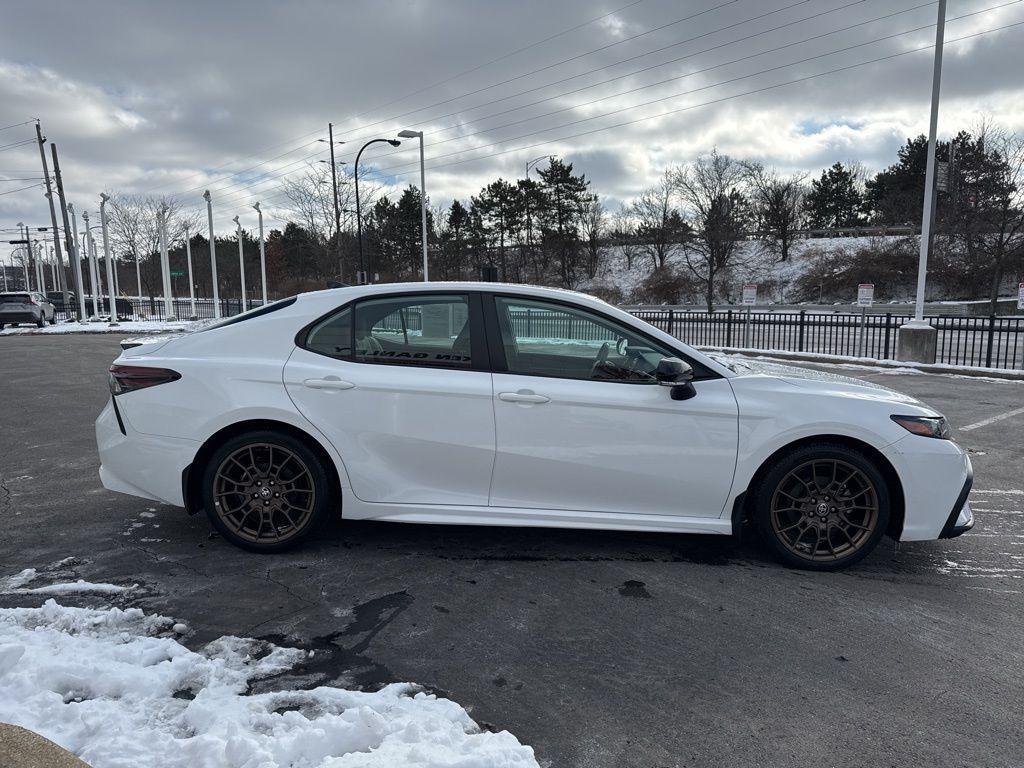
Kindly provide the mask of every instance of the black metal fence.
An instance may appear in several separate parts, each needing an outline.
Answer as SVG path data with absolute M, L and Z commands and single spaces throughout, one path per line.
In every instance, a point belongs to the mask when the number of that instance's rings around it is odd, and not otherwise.
M 729 347 L 863 357 L 887 360 L 895 358 L 900 326 L 913 318 L 909 315 L 883 314 L 826 314 L 805 312 L 748 312 L 741 310 L 712 312 L 667 309 L 649 310 L 632 310 L 634 315 L 694 346 Z M 949 365 L 1018 369 L 1024 364 L 1024 317 L 981 317 L 934 316 L 924 320 L 937 329 L 937 362 Z
M 167 316 L 164 301 L 160 298 L 143 298 L 140 303 L 139 298 L 117 297 L 116 302 L 118 318 L 124 320 L 164 320 Z M 208 320 L 217 318 L 214 300 L 210 299 L 196 299 L 193 313 L 193 302 L 189 299 L 176 298 L 171 301 L 172 315 L 179 320 L 187 320 L 193 317 L 200 320 Z M 85 297 L 87 319 L 95 314 L 109 317 L 109 301 L 107 297 L 97 298 L 95 313 L 92 297 Z M 220 317 L 228 317 L 243 312 L 240 298 L 220 298 Z M 57 320 L 73 320 L 78 318 L 80 307 L 74 301 L 70 307 L 64 307 L 55 303 Z M 262 305 L 262 300 L 250 300 L 246 302 L 245 310 L 251 309 Z

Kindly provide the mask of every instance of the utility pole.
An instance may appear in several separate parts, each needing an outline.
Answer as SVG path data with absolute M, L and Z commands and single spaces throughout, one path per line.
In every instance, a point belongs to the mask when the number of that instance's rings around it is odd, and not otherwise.
M 116 295 L 112 259 L 109 242 L 108 227 L 105 206 L 110 197 L 106 194 L 101 192 L 100 213 L 104 254 L 107 276 L 110 314 L 109 325 L 113 327 L 118 325 L 116 302 Z
M 268 302 L 265 253 L 265 245 L 263 221 L 263 217 L 259 201 L 253 205 L 258 214 L 259 226 L 259 238 L 262 290 L 262 302 L 265 307 Z M 339 271 L 340 269 L 340 249 L 339 251 Z M 340 270 L 339 272 L 339 280 L 340 278 Z
M 80 308 L 79 321 L 83 321 L 85 313 L 84 298 L 82 284 L 81 265 L 76 243 L 77 235 L 73 241 L 71 228 L 69 227 L 68 208 L 64 193 L 61 174 L 59 165 L 56 145 L 51 142 L 50 146 L 54 169 L 54 174 L 63 221 L 66 249 L 68 253 L 69 265 L 74 261 L 74 268 L 71 270 L 76 282 L 75 287 Z
M 246 287 L 244 261 L 243 232 L 240 223 L 239 216 L 234 216 L 233 220 L 236 225 L 236 234 L 238 245 L 240 276 L 240 287 L 241 291 L 240 298 L 240 308 L 241 312 L 246 312 Z
M 215 245 L 214 222 L 212 208 L 212 199 L 209 190 L 205 190 L 203 197 L 207 203 L 209 232 L 209 246 L 211 265 L 211 273 L 215 319 L 221 319 L 221 314 L 219 299 L 219 294 Z
M 900 328 L 897 358 L 902 361 L 936 362 L 937 330 L 924 321 L 924 308 L 928 259 L 931 242 L 931 234 L 934 221 L 935 199 L 935 178 L 937 131 L 946 10 L 947 0 L 939 0 L 932 82 L 931 105 L 926 170 L 915 308 L 915 318 Z
M 341 257 L 340 224 L 340 215 L 338 191 L 335 156 L 333 134 L 333 124 L 329 122 L 329 135 L 330 157 L 333 191 L 333 201 L 335 224 L 335 247 L 338 269 L 339 281 L 341 281 L 343 272 Z M 266 301 L 266 295 L 264 295 L 264 304 Z M 262 247 L 262 233 L 261 235 L 261 249 Z M 265 274 L 264 276 L 264 287 L 265 285 Z M 262 223 L 262 215 L 260 217 Z
M 48 200 L 53 235 L 56 263 L 58 267 L 57 272 L 58 284 L 57 289 L 62 291 L 65 308 L 67 307 L 69 298 L 63 267 L 63 258 L 60 245 L 55 207 L 53 199 L 51 183 L 45 152 L 45 139 L 42 134 L 40 121 L 36 119 L 36 131 L 46 191 L 45 195 Z

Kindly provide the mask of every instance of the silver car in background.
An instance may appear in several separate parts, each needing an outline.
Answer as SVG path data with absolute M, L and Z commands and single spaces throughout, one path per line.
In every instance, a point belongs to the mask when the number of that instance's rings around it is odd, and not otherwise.
M 22 323 L 30 323 L 42 328 L 46 322 L 56 324 L 55 307 L 44 295 L 38 292 L 18 292 L 0 293 L 0 331 L 7 325 L 16 325 Z

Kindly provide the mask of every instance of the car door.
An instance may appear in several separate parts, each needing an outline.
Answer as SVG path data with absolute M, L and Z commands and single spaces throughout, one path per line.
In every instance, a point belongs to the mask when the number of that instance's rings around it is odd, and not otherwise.
M 389 295 L 359 300 L 311 326 L 283 369 L 286 389 L 299 411 L 326 435 L 342 457 L 356 496 L 366 502 L 486 506 L 494 453 L 494 430 L 491 379 L 487 366 L 479 296 L 465 293 L 418 293 L 414 295 Z
M 492 344 L 500 348 L 493 378 L 497 449 L 490 498 L 491 506 L 602 512 L 720 517 L 731 486 L 736 458 L 738 431 L 738 407 L 728 381 L 698 366 L 694 398 L 673 401 L 668 388 L 656 384 L 652 373 L 660 358 L 679 354 L 614 319 L 593 311 L 565 303 L 497 295 L 487 302 Z

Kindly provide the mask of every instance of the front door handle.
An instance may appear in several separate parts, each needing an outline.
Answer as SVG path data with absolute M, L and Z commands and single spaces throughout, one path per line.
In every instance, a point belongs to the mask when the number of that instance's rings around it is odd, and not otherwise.
M 502 392 L 498 394 L 498 398 L 505 402 L 532 404 L 542 404 L 550 402 L 550 398 L 528 391 L 521 391 L 517 392 Z
M 354 388 L 355 384 L 351 382 L 342 380 L 337 377 L 329 376 L 325 378 L 315 378 L 305 379 L 303 383 L 306 387 L 313 389 L 328 390 L 346 390 Z

